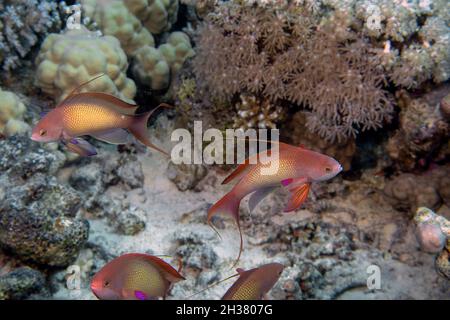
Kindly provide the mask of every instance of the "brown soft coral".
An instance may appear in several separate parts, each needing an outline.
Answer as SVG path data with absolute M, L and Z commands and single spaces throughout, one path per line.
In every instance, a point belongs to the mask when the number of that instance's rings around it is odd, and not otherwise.
M 198 31 L 197 47 L 194 68 L 198 79 L 215 94 L 229 100 L 242 93 L 248 93 L 279 105 L 279 100 L 285 100 L 291 105 L 302 106 L 309 110 L 306 124 L 309 130 L 330 141 L 343 141 L 350 137 L 355 137 L 360 130 L 375 129 L 380 128 L 385 120 L 389 120 L 393 111 L 392 100 L 387 92 L 381 89 L 385 79 L 383 70 L 380 66 L 380 58 L 362 36 L 355 34 L 353 39 L 343 41 L 336 36 L 332 26 L 321 27 L 310 13 L 293 5 L 281 9 L 268 5 L 264 7 L 244 5 L 231 1 L 218 6 L 216 11 L 208 15 L 205 25 Z
M 387 149 L 389 155 L 402 170 L 412 170 L 418 167 L 424 166 L 439 154 L 440 149 L 448 139 L 449 127 L 448 123 L 443 117 L 438 108 L 424 97 L 415 99 L 411 98 L 404 90 L 397 93 L 401 111 L 399 117 L 399 128 L 395 134 L 388 140 Z M 440 158 L 446 157 L 446 154 L 441 154 Z

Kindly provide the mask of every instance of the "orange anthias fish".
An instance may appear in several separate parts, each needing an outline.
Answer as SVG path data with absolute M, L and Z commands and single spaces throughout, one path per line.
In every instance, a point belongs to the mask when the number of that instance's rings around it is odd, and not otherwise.
M 281 187 L 286 188 L 290 193 L 290 198 L 284 210 L 286 213 L 298 209 L 306 199 L 312 182 L 324 181 L 332 178 L 342 171 L 342 166 L 334 159 L 328 156 L 301 147 L 297 147 L 282 143 L 278 143 L 279 148 L 278 156 L 274 158 L 277 170 L 275 170 L 269 174 L 262 174 L 263 168 L 267 168 L 268 164 L 263 164 L 262 162 L 249 161 L 253 157 L 260 157 L 260 153 L 249 158 L 224 180 L 223 184 L 228 183 L 234 179 L 238 181 L 231 191 L 222 198 L 209 209 L 207 219 L 209 225 L 214 228 L 211 222 L 212 217 L 218 214 L 231 216 L 236 222 L 240 233 L 240 248 L 238 257 L 235 264 L 238 262 L 243 248 L 243 243 L 242 234 L 239 221 L 239 206 L 242 199 L 247 195 L 252 193 L 249 202 L 250 212 L 271 192 L 276 188 Z
M 278 280 L 283 271 L 284 267 L 282 264 L 276 263 L 271 263 L 246 271 L 241 269 L 237 269 L 239 277 L 237 281 L 230 287 L 222 298 L 222 300 L 258 300 L 265 299 L 266 294 L 271 290 Z
M 97 298 L 104 300 L 147 300 L 165 298 L 173 284 L 185 279 L 181 274 L 170 265 L 161 259 L 152 255 L 133 253 L 120 256 L 108 263 L 96 274 L 91 282 L 91 289 Z
M 151 143 L 147 136 L 147 120 L 158 107 L 149 112 L 141 114 L 134 114 L 139 106 L 125 102 L 107 93 L 92 92 L 78 93 L 81 87 L 103 75 L 100 75 L 75 89 L 54 109 L 44 116 L 34 128 L 30 139 L 40 142 L 49 142 L 62 141 L 68 149 L 83 156 L 91 156 L 96 154 L 95 148 L 81 137 L 89 135 L 99 140 L 113 144 L 124 144 L 128 142 L 129 134 L 133 135 L 142 143 L 167 155 L 167 153 Z M 169 107 L 165 103 L 160 106 Z

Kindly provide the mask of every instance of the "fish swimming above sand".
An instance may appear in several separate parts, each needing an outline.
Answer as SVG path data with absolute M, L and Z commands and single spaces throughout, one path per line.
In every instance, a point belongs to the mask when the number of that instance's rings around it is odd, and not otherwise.
M 269 165 L 258 161 L 251 161 L 253 157 L 261 158 L 261 153 L 251 156 L 224 180 L 222 184 L 226 184 L 234 180 L 238 183 L 223 197 L 208 210 L 207 221 L 210 226 L 215 229 L 210 220 L 217 215 L 223 215 L 232 217 L 236 221 L 240 236 L 240 247 L 238 257 L 234 265 L 239 261 L 243 248 L 243 239 L 239 219 L 239 208 L 241 200 L 248 194 L 252 194 L 249 200 L 250 212 L 269 194 L 277 188 L 285 188 L 290 194 L 290 198 L 284 210 L 286 212 L 290 212 L 295 210 L 301 206 L 306 199 L 310 189 L 311 183 L 328 180 L 334 177 L 343 170 L 339 162 L 329 156 L 300 147 L 294 146 L 278 142 L 278 157 L 273 157 L 276 164 L 277 169 L 269 174 L 262 174 L 263 170 L 261 170 Z
M 77 87 L 54 109 L 45 115 L 33 129 L 31 139 L 38 142 L 55 142 L 60 141 L 71 151 L 84 156 L 91 156 L 97 154 L 95 147 L 81 137 L 90 136 L 102 141 L 113 144 L 128 144 L 130 134 L 146 146 L 167 155 L 167 152 L 152 144 L 147 136 L 147 122 L 151 115 L 160 107 L 171 107 L 166 104 L 161 104 L 151 111 L 136 115 L 137 105 L 128 103 L 114 96 L 105 93 L 95 92 L 79 92 L 82 87 L 102 76 L 102 74 Z
M 284 270 L 284 265 L 277 263 L 269 263 L 253 269 L 248 270 L 238 269 L 237 270 L 239 277 L 231 287 L 227 291 L 222 298 L 222 300 L 259 300 L 266 299 L 266 295 L 276 283 Z
M 91 289 L 97 298 L 104 300 L 152 300 L 166 297 L 173 284 L 186 279 L 180 274 L 181 264 L 178 270 L 174 269 L 170 264 L 155 256 L 137 253 L 129 253 L 121 256 L 109 262 L 94 276 L 91 282 Z

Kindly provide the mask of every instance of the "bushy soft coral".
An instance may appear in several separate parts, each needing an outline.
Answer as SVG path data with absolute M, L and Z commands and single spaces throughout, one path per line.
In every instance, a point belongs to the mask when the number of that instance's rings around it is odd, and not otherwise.
M 287 6 L 282 10 L 268 5 L 264 7 L 241 5 L 235 2 L 227 2 L 218 7 L 216 11 L 208 16 L 206 25 L 200 28 L 194 65 L 197 76 L 217 95 L 230 100 L 238 94 L 247 93 L 270 100 L 275 103 L 279 100 L 287 100 L 292 104 L 305 107 L 311 111 L 308 115 L 307 126 L 310 130 L 331 141 L 341 141 L 351 136 L 355 136 L 359 130 L 376 129 L 381 127 L 384 121 L 389 120 L 393 110 L 392 101 L 388 93 L 381 88 L 385 80 L 384 71 L 380 66 L 380 58 L 363 38 L 356 34 L 353 39 L 342 41 L 336 36 L 332 25 L 320 26 L 311 13 L 295 6 Z

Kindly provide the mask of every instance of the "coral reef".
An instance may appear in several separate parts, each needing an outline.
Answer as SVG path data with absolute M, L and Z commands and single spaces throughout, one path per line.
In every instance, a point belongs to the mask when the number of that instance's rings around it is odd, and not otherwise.
M 32 269 L 28 267 L 22 267 L 14 270 L 0 277 L 0 300 L 16 299 L 22 299 L 29 298 L 30 295 L 44 295 L 46 290 L 46 283 L 44 275 L 40 272 L 36 270 Z
M 0 197 L 0 245 L 24 260 L 29 260 L 43 265 L 56 266 L 65 266 L 71 263 L 76 257 L 80 248 L 87 240 L 89 227 L 87 221 L 79 218 L 77 213 L 82 201 L 80 194 L 70 187 L 60 184 L 53 175 L 62 165 L 64 161 L 63 154 L 53 153 L 40 148 L 27 137 L 15 136 L 6 140 L 0 141 L 0 146 L 3 152 L 3 156 L 0 160 L 0 168 L 2 173 L 0 177 L 1 184 Z M 6 193 L 5 187 L 9 187 Z
M 50 34 L 43 43 L 36 61 L 37 66 L 36 85 L 59 101 L 65 97 L 75 88 L 102 73 L 106 75 L 90 83 L 84 87 L 81 91 L 98 91 L 112 94 L 124 99 L 133 100 L 136 90 L 134 82 L 125 75 L 128 65 L 127 57 L 116 38 L 109 36 L 99 36 L 93 32 L 88 31 L 84 26 L 79 29 L 66 30 L 64 34 Z
M 122 47 L 127 54 L 128 55 L 132 56 L 138 48 L 148 45 L 154 47 L 154 40 L 152 35 L 147 29 L 142 26 L 141 22 L 137 19 L 135 15 L 130 12 L 123 1 L 111 0 L 102 0 L 98 1 L 92 0 L 81 0 L 82 7 L 87 16 L 91 19 L 96 22 L 103 34 L 116 37 L 120 42 Z
M 162 44 L 157 49 L 150 46 L 143 46 L 135 52 L 134 64 L 132 70 L 135 77 L 140 83 L 149 87 L 154 90 L 160 90 L 165 89 L 169 86 L 171 79 L 175 78 L 177 73 L 181 68 L 183 64 L 186 60 L 194 55 L 189 38 L 184 32 L 174 32 L 169 35 L 166 43 Z
M 115 231 L 121 234 L 130 235 L 134 235 L 145 229 L 144 211 L 126 202 L 122 199 L 114 198 L 105 193 L 109 187 L 119 185 L 130 190 L 142 188 L 144 181 L 142 169 L 140 164 L 133 155 L 124 153 L 118 158 L 110 158 L 105 162 L 103 158 L 87 164 L 78 168 L 70 175 L 69 180 L 70 184 L 77 190 L 84 193 L 85 197 L 83 206 L 88 213 L 97 218 L 105 218 Z
M 19 98 L 19 97 L 12 92 L 4 91 L 0 87 L 0 134 L 4 134 L 6 136 L 10 136 L 16 134 L 22 134 L 29 131 L 30 127 L 23 120 L 23 116 L 26 110 L 25 106 Z
M 343 141 L 349 137 L 355 137 L 360 130 L 377 129 L 390 119 L 393 111 L 392 99 L 381 85 L 386 81 L 384 70 L 380 66 L 380 58 L 371 48 L 369 43 L 360 34 L 353 34 L 352 39 L 341 40 L 335 35 L 334 26 L 320 27 L 312 14 L 293 5 L 288 6 L 282 10 L 269 6 L 264 7 L 242 5 L 233 1 L 222 3 L 213 13 L 208 15 L 206 23 L 198 32 L 196 55 L 194 59 L 194 69 L 202 84 L 214 94 L 230 100 L 235 94 L 248 93 L 270 100 L 276 104 L 279 99 L 288 100 L 292 105 L 303 106 L 311 111 L 307 114 L 307 128 L 330 141 Z
M 175 165 L 173 162 L 169 162 L 166 173 L 169 180 L 170 180 L 177 186 L 178 190 L 183 191 L 194 189 L 201 180 L 206 176 L 208 171 L 205 166 L 192 164 L 192 165 L 183 164 L 179 165 Z
M 62 24 L 59 5 L 56 1 L 42 0 L 8 0 L 0 2 L 0 67 L 7 73 L 20 66 L 23 62 L 25 57 L 30 53 L 31 49 L 37 45 L 42 38 L 49 33 L 60 29 Z
M 421 175 L 407 173 L 403 173 L 393 177 L 385 183 L 383 191 L 387 197 L 387 201 L 393 205 L 396 209 L 404 211 L 414 211 L 418 208 L 424 206 L 437 210 L 443 202 L 448 205 L 450 202 L 449 194 L 450 195 L 448 182 L 449 182 L 448 174 L 450 169 L 448 165 L 431 169 L 427 172 Z
M 382 64 L 390 78 L 396 85 L 406 88 L 417 88 L 425 82 L 432 79 L 436 83 L 445 82 L 450 76 L 450 44 L 448 40 L 450 36 L 448 5 L 446 0 L 423 1 L 357 0 L 344 1 L 336 0 L 317 0 L 316 5 L 316 15 L 320 18 L 322 26 L 333 25 L 338 37 L 344 39 L 352 36 L 351 30 L 357 30 L 372 41 L 377 43 L 378 48 L 384 48 L 378 51 L 381 58 Z
M 450 280 L 450 221 L 436 214 L 431 210 L 425 207 L 421 207 L 417 209 L 414 221 L 416 223 L 418 240 L 422 249 L 431 253 L 439 253 L 435 261 L 436 269 L 441 275 Z
M 135 63 L 132 69 L 135 77 L 137 79 L 143 84 L 154 90 L 161 90 L 168 87 L 170 82 L 170 68 L 166 60 L 158 49 L 148 46 L 138 49 L 135 56 Z
M 399 117 L 399 128 L 393 136 L 389 140 L 387 144 L 386 149 L 389 155 L 402 170 L 410 171 L 418 167 L 423 167 L 431 161 L 436 158 L 440 150 L 448 139 L 449 131 L 449 124 L 443 117 L 436 105 L 432 104 L 426 97 L 412 99 L 404 90 L 397 93 L 399 102 L 398 104 L 401 110 Z M 445 158 L 445 155 L 442 154 L 438 157 Z
M 178 11 L 178 0 L 123 0 L 123 1 L 130 11 L 131 13 L 135 14 L 147 29 L 153 34 L 159 34 L 170 29 L 177 19 Z
M 338 160 L 345 170 L 350 170 L 352 162 L 356 149 L 355 139 L 350 138 L 342 142 L 331 142 L 305 129 L 307 120 L 304 112 L 297 112 L 290 118 L 286 125 L 286 130 L 289 134 L 286 138 L 293 144 L 298 146 L 302 145 L 311 150 L 321 152 Z M 283 134 L 284 130 L 280 132 Z

